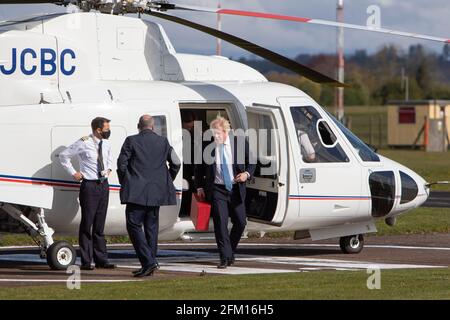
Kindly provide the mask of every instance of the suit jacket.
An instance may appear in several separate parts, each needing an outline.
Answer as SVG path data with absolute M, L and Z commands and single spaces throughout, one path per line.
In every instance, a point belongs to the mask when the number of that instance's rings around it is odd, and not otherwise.
M 216 164 L 214 160 L 214 163 L 210 164 L 203 163 L 202 165 L 196 165 L 195 170 L 195 184 L 196 188 L 203 188 L 205 193 L 206 201 L 212 204 L 213 196 L 213 192 L 216 170 Z M 256 164 L 251 164 L 250 161 L 249 143 L 245 139 L 244 159 L 238 159 L 238 148 L 240 147 L 237 141 L 237 137 L 230 135 L 230 139 L 233 161 L 233 177 L 240 173 L 247 172 L 250 174 L 249 180 L 253 177 L 256 168 Z M 241 202 L 245 202 L 246 192 L 246 183 L 239 183 L 239 193 Z M 212 151 L 211 155 L 215 160 L 215 147 Z M 238 160 L 240 160 L 240 164 Z
M 122 205 L 130 203 L 145 206 L 155 206 L 176 205 L 176 191 L 173 183 L 180 169 L 180 161 L 170 145 L 167 139 L 158 135 L 151 130 L 143 130 L 139 134 L 127 137 L 122 147 L 117 163 L 117 172 L 121 186 L 120 197 Z M 169 168 L 166 166 L 169 162 Z

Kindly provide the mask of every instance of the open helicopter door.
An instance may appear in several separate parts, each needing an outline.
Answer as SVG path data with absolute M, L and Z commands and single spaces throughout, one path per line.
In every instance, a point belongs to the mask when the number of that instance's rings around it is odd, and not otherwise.
M 246 201 L 247 215 L 250 221 L 261 223 L 276 225 L 281 225 L 285 218 L 288 211 L 288 183 L 287 179 L 289 170 L 289 150 L 284 119 L 280 107 L 253 104 L 255 105 L 246 108 L 248 124 L 248 136 L 250 147 L 251 161 L 256 161 L 257 165 L 254 177 L 247 183 L 247 192 Z

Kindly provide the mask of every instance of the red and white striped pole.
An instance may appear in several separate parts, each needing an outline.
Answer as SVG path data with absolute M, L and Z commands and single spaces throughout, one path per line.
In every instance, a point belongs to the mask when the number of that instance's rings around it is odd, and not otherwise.
M 344 84 L 345 73 L 344 66 L 345 68 L 344 47 L 344 27 L 339 27 L 337 31 L 337 73 L 338 81 Z M 343 122 L 345 113 L 344 112 L 344 88 L 340 87 L 336 89 L 335 97 L 336 103 L 336 115 L 339 121 Z M 337 0 L 337 19 L 338 23 L 344 23 L 344 0 Z
M 219 0 L 218 2 L 218 6 L 217 23 L 217 28 L 220 32 L 222 29 L 222 25 L 221 14 L 219 13 L 221 9 L 221 1 Z M 219 38 L 217 38 L 216 51 L 216 55 L 221 56 L 221 52 L 222 40 Z

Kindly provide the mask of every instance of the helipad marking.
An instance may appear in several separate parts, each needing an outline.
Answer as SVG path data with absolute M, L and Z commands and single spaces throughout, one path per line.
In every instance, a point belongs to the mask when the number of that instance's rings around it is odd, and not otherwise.
M 347 269 L 367 269 L 375 266 L 381 269 L 414 269 L 437 268 L 448 268 L 445 266 L 418 265 L 416 264 L 405 264 L 383 263 L 360 261 L 335 260 L 329 259 L 313 259 L 309 258 L 287 257 L 267 257 L 257 256 L 247 257 L 243 256 L 238 259 L 244 261 L 278 264 L 296 265 L 313 267 L 338 269 L 342 268 Z
M 226 269 L 219 269 L 215 266 L 208 265 L 186 264 L 187 263 L 179 264 L 175 264 L 167 263 L 161 265 L 160 271 L 182 272 L 195 273 L 218 274 L 240 275 L 257 274 L 263 274 L 286 273 L 294 273 L 299 272 L 298 270 L 280 269 L 260 268 L 238 267 L 230 267 Z M 125 268 L 136 268 L 136 266 L 123 265 L 119 265 L 118 267 Z

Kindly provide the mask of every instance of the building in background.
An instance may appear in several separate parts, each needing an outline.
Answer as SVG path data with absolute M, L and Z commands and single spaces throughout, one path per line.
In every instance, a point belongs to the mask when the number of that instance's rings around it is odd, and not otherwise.
M 388 145 L 391 147 L 403 147 L 422 148 L 428 151 L 447 151 L 449 146 L 450 128 L 450 100 L 412 100 L 408 101 L 390 101 L 388 104 Z

